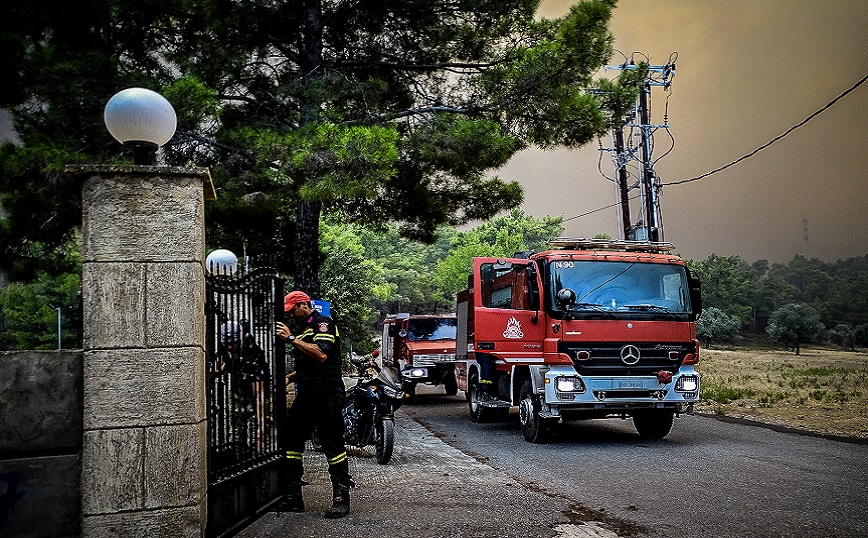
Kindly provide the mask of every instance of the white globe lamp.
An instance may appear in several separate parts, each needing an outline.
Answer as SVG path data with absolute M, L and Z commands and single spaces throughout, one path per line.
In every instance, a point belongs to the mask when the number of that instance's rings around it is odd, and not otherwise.
M 231 275 L 235 273 L 237 269 L 237 256 L 231 251 L 224 249 L 217 249 L 209 253 L 206 259 L 206 269 L 210 274 Z
M 169 141 L 174 134 L 177 126 L 177 117 L 174 109 L 167 99 L 154 91 L 143 88 L 128 88 L 117 93 L 107 103 L 104 113 L 104 121 L 110 134 L 124 145 L 134 149 L 134 163 L 138 165 L 156 165 L 156 150 Z

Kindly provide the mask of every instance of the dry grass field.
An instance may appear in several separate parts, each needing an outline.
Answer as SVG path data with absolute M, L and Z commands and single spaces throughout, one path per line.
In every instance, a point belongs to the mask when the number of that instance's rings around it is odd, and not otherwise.
M 702 413 L 723 415 L 810 431 L 827 435 L 868 439 L 868 352 L 849 352 L 813 347 L 802 348 L 800 355 L 785 351 L 744 349 L 733 347 L 712 349 L 702 349 L 699 370 L 703 377 L 699 403 L 695 410 Z

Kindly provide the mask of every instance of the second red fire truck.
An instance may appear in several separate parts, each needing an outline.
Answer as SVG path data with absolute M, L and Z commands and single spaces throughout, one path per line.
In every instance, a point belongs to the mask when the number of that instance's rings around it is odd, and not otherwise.
M 455 351 L 456 319 L 455 314 L 437 315 L 413 315 L 403 313 L 387 316 L 384 323 L 381 345 L 381 353 L 384 364 L 389 364 L 399 369 L 402 375 L 403 387 L 407 400 L 413 401 L 416 384 L 443 385 L 447 395 L 456 395 L 458 390 L 455 374 Z

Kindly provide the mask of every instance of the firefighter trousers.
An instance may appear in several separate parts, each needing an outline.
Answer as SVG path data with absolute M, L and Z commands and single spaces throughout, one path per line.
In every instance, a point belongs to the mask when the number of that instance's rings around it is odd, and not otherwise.
M 333 486 L 354 487 L 350 474 L 344 438 L 344 422 L 342 412 L 345 401 L 345 391 L 342 379 L 338 378 L 334 380 L 300 380 L 297 385 L 295 398 L 289 410 L 286 425 L 288 432 L 287 438 L 286 469 L 288 483 L 300 482 L 303 474 L 303 452 L 307 441 L 316 429 L 322 450 L 328 461 L 328 469 Z

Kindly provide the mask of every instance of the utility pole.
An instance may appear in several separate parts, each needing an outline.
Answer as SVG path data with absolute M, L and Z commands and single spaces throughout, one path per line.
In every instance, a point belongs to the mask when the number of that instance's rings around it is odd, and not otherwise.
M 619 199 L 624 237 L 629 240 L 645 240 L 653 242 L 663 241 L 663 227 L 660 216 L 660 185 L 653 167 L 653 134 L 659 128 L 669 129 L 667 123 L 659 125 L 651 124 L 650 102 L 652 86 L 661 86 L 667 91 L 671 85 L 675 74 L 675 61 L 678 55 L 674 52 L 667 63 L 663 65 L 647 65 L 647 73 L 642 83 L 642 88 L 634 110 L 633 119 L 612 130 L 613 144 L 613 161 L 617 170 Z M 627 179 L 628 180 L 627 163 L 635 158 L 625 145 L 623 129 L 625 126 L 637 128 L 638 143 L 641 162 L 641 189 L 642 209 L 639 213 L 640 217 L 636 224 L 631 224 Z M 607 70 L 627 70 L 640 68 L 631 60 L 617 66 L 605 66 Z M 642 229 L 646 233 L 637 233 Z
M 614 128 L 615 140 L 615 154 L 616 164 L 618 171 L 618 188 L 620 195 L 620 201 L 622 228 L 625 240 L 630 237 L 631 221 L 629 202 L 629 195 L 627 161 L 624 157 L 625 150 L 624 141 L 623 125 Z
M 658 191 L 656 183 L 656 176 L 654 172 L 651 151 L 651 127 L 649 118 L 648 103 L 650 95 L 650 84 L 646 78 L 639 99 L 639 113 L 640 121 L 639 128 L 641 140 L 641 150 L 643 177 L 642 182 L 644 192 L 645 212 L 645 224 L 647 232 L 647 239 L 652 242 L 662 241 L 662 232 L 659 220 L 659 208 Z

